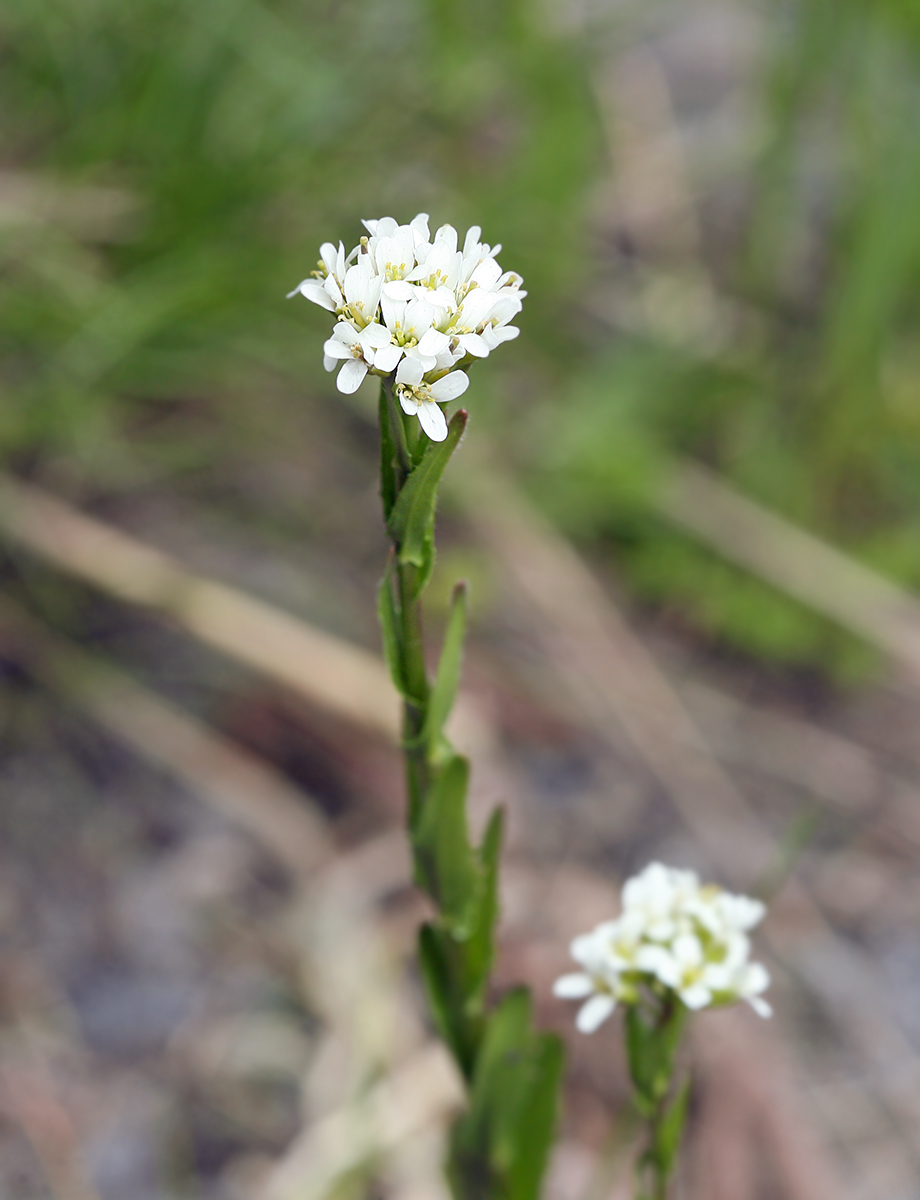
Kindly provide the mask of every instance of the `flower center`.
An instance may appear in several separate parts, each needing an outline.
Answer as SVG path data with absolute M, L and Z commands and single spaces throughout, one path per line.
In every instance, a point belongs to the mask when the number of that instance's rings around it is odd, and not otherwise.
M 405 348 L 409 348 L 414 347 L 419 342 L 413 330 L 404 330 L 401 323 L 396 321 L 392 333 L 392 341 L 398 346 Z
M 397 384 L 396 390 L 398 395 L 406 394 L 419 403 L 436 403 L 435 399 L 429 386 L 423 382 L 417 385 L 401 384 Z

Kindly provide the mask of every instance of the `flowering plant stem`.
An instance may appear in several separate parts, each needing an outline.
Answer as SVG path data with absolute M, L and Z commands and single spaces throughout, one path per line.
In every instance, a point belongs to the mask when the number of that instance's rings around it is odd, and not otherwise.
M 627 1005 L 625 1015 L 625 1027 L 628 1061 L 634 1089 L 634 1104 L 647 1126 L 646 1146 L 637 1163 L 636 1176 L 636 1200 L 668 1200 L 670 1183 L 676 1163 L 686 1117 L 690 1088 L 690 1078 L 677 1082 L 676 1058 L 688 1014 L 687 1008 L 672 992 L 662 997 L 655 996 L 645 1012 L 640 1004 Z
M 455 590 L 435 677 L 429 678 L 423 644 L 421 598 L 434 564 L 434 517 L 439 481 L 466 425 L 467 413 L 456 412 L 443 441 L 431 442 L 399 407 L 391 380 L 383 380 L 380 399 L 381 495 L 391 550 L 379 597 L 379 612 L 389 670 L 403 699 L 403 738 L 408 794 L 407 820 L 415 881 L 433 903 L 434 915 L 419 931 L 419 960 L 433 1023 L 451 1052 L 466 1085 L 468 1104 L 452 1129 L 446 1171 L 455 1200 L 536 1200 L 551 1143 L 563 1052 L 558 1038 L 533 1031 L 528 990 L 516 988 L 490 1007 L 488 993 L 498 911 L 497 884 L 503 813 L 495 811 L 478 846 L 470 840 L 466 809 L 468 763 L 450 744 L 443 733 L 458 687 L 465 625 L 466 593 L 462 583 Z

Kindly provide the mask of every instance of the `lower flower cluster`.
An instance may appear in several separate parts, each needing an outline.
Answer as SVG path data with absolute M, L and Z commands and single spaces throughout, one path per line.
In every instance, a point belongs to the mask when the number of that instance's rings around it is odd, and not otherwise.
M 299 294 L 335 314 L 336 324 L 324 347 L 324 366 L 330 371 L 338 368 L 337 387 L 343 393 L 355 392 L 368 373 L 392 378 L 396 395 L 405 413 L 416 415 L 429 438 L 439 442 L 447 436 L 447 423 L 440 405 L 462 395 L 470 381 L 462 368 L 477 358 L 485 358 L 498 345 L 517 336 L 519 330 L 509 323 L 521 310 L 522 280 L 515 272 L 503 272 L 495 258 L 501 247 L 481 243 L 479 226 L 470 228 L 461 246 L 456 228 L 446 224 L 430 234 L 427 214 L 421 213 L 405 226 L 388 217 L 363 222 L 368 232 L 348 255 L 342 244 L 324 243 L 316 270 L 289 295 Z
M 746 933 L 760 921 L 766 910 L 760 901 L 725 891 L 714 885 L 701 885 L 696 873 L 653 863 L 625 884 L 622 894 L 622 915 L 573 940 L 570 952 L 583 971 L 562 976 L 553 987 L 556 996 L 585 1000 L 575 1021 L 580 1032 L 593 1032 L 612 1014 L 618 1003 L 637 1004 L 645 990 L 660 997 L 675 995 L 691 1010 L 724 1005 L 745 999 L 764 1018 L 772 1012 L 762 995 L 771 981 L 765 967 L 750 960 L 750 941 Z

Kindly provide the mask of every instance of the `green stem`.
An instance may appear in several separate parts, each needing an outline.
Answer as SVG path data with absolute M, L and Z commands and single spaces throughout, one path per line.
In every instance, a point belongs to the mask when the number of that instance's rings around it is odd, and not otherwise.
M 408 693 L 403 702 L 403 733 L 411 820 L 415 820 L 431 781 L 427 756 L 421 740 L 430 690 L 424 655 L 422 614 L 418 583 L 418 568 L 410 563 L 401 563 L 397 555 L 394 563 L 393 582 L 402 674 Z M 392 462 L 384 465 L 384 473 L 390 475 L 390 507 L 395 503 L 413 468 L 413 456 L 405 420 L 389 381 L 383 381 L 381 393 L 380 419 L 389 435 L 388 441 L 392 449 Z
M 380 396 L 381 448 L 381 497 L 392 549 L 379 600 L 384 644 L 393 679 L 403 698 L 403 743 L 408 789 L 408 828 L 415 880 L 436 909 L 419 931 L 419 962 L 433 1020 L 468 1084 L 468 1106 L 452 1128 L 446 1169 L 455 1200 L 536 1200 L 551 1143 L 563 1050 L 557 1038 L 533 1031 L 530 996 L 523 988 L 510 992 L 489 1012 L 485 1000 L 493 955 L 502 824 L 500 811 L 494 814 L 479 845 L 471 843 L 466 806 L 469 763 L 449 745 L 443 730 L 458 686 L 465 621 L 465 588 L 456 591 L 432 684 L 426 668 L 420 595 L 430 574 L 434 555 L 434 517 L 438 482 L 464 430 L 466 413 L 455 413 L 442 446 L 420 437 L 412 419 L 405 417 L 386 383 Z
M 635 1088 L 635 1106 L 646 1120 L 647 1136 L 646 1146 L 636 1166 L 637 1200 L 668 1200 L 686 1114 L 689 1080 L 677 1086 L 676 1058 L 686 1022 L 687 1010 L 677 997 L 670 994 L 658 1002 L 650 1023 L 645 1023 L 640 1006 L 631 1006 L 626 1013 L 627 1048 L 631 1074 Z
M 656 1156 L 652 1153 L 651 1157 L 646 1160 L 652 1177 L 652 1188 L 649 1194 L 652 1200 L 668 1200 L 670 1174 Z M 667 1099 L 665 1095 L 656 1105 L 653 1112 L 648 1121 L 650 1149 L 656 1147 L 659 1143 L 664 1124 L 667 1107 Z
M 421 603 L 416 594 L 417 568 L 409 564 L 396 564 L 396 578 L 400 630 L 404 675 L 412 696 L 418 698 L 419 704 L 406 697 L 403 704 L 403 729 L 410 811 L 413 815 L 417 814 L 430 784 L 430 772 L 426 749 L 421 736 L 424 724 L 430 687 L 425 663 Z

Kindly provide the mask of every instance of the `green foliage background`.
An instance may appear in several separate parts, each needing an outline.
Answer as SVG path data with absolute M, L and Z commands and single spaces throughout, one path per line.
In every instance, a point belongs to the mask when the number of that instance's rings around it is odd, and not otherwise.
M 866 655 L 841 633 L 666 527 L 648 502 L 676 453 L 703 459 L 752 496 L 913 586 L 920 580 L 920 12 L 915 0 L 800 0 L 739 6 L 758 25 L 758 48 L 742 87 L 755 116 L 748 141 L 707 174 L 686 153 L 704 237 L 693 261 L 618 246 L 607 200 L 622 164 L 597 98 L 617 57 L 678 27 L 691 10 L 671 2 L 569 8 L 522 0 L 449 4 L 444 0 L 134 0 L 7 0 L 0 10 L 0 201 L 0 450 L 7 465 L 77 491 L 186 487 L 222 466 L 321 437 L 332 405 L 344 404 L 321 369 L 319 312 L 282 298 L 312 267 L 321 240 L 357 237 L 359 217 L 429 210 L 435 223 L 479 224 L 529 286 L 521 338 L 475 379 L 475 418 L 506 446 L 520 473 L 566 531 L 615 561 L 641 594 L 678 606 L 694 624 L 753 654 L 847 673 L 864 669 Z M 672 334 L 657 312 L 648 277 L 665 280 L 685 315 L 701 285 L 716 305 L 744 316 L 715 341 Z M 638 324 L 605 317 L 605 287 L 648 299 L 652 318 Z

